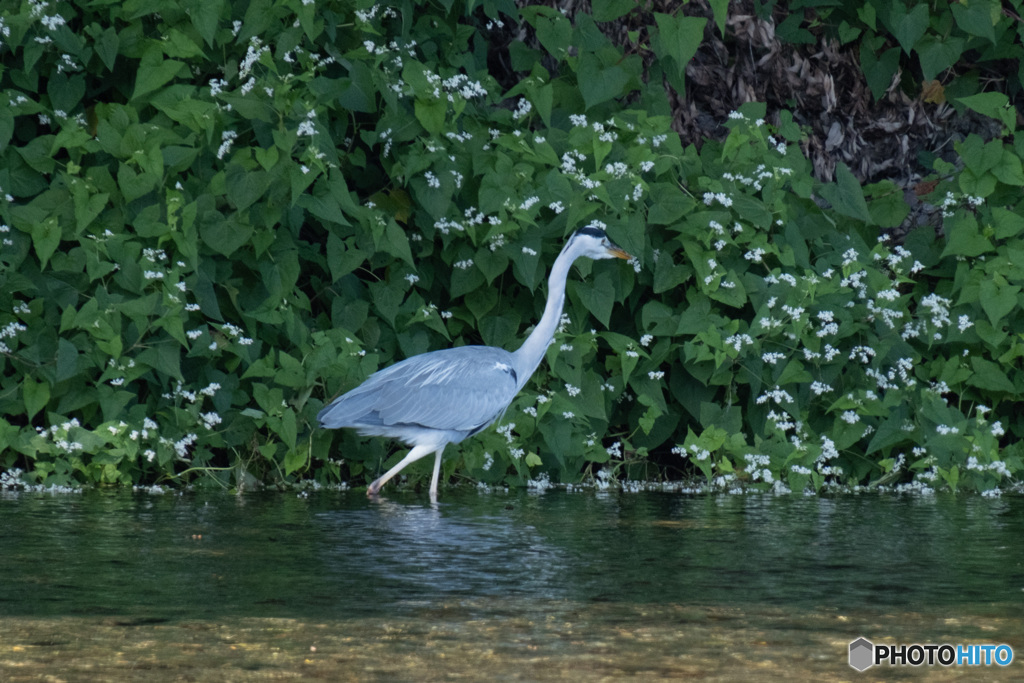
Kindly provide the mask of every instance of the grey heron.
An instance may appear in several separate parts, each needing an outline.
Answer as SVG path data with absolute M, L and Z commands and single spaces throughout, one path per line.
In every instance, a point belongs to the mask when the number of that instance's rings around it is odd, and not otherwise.
M 430 491 L 431 499 L 436 499 L 442 454 L 447 444 L 459 442 L 482 431 L 498 420 L 538 366 L 554 336 L 563 309 L 567 276 L 574 261 L 582 255 L 592 259 L 633 258 L 613 242 L 602 229 L 591 225 L 577 230 L 572 234 L 552 266 L 548 281 L 548 297 L 542 317 L 518 350 L 512 352 L 492 346 L 464 346 L 434 351 L 414 356 L 372 374 L 362 384 L 337 398 L 321 410 L 317 417 L 322 429 L 353 428 L 360 434 L 396 438 L 413 447 L 405 457 L 368 487 L 367 495 L 375 496 L 383 485 L 411 463 L 431 453 L 436 454 Z

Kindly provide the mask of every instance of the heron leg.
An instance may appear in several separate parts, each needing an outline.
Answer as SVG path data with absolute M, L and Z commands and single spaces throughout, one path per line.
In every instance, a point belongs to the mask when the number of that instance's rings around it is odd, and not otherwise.
M 371 483 L 367 489 L 367 495 L 372 496 L 376 495 L 384 484 L 396 475 L 405 467 L 409 464 L 427 455 L 436 449 L 434 445 L 417 445 L 411 449 L 409 453 L 400 461 L 383 475 Z
M 439 476 L 442 459 L 442 455 L 445 446 L 443 445 L 436 450 L 436 457 L 434 465 L 430 493 L 431 500 L 435 500 L 437 495 Z

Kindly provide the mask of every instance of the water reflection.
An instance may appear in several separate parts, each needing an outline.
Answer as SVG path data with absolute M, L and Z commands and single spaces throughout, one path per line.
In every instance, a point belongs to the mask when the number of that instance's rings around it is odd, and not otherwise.
M 549 492 L 542 495 L 448 491 L 436 505 L 417 495 L 394 492 L 374 502 L 357 493 L 312 495 L 164 495 L 91 492 L 76 497 L 0 493 L 0 615 L 5 633 L 0 659 L 0 680 L 38 680 L 59 670 L 67 680 L 238 680 L 274 676 L 427 681 L 455 677 L 474 679 L 579 680 L 620 677 L 823 680 L 847 680 L 846 644 L 861 635 L 883 642 L 1008 642 L 1024 657 L 1024 624 L 1019 617 L 1024 589 L 1024 498 L 960 498 L 705 496 Z M 963 670 L 900 670 L 900 676 L 952 680 Z M 986 669 L 985 678 L 1010 680 L 1018 671 Z
M 489 596 L 544 601 L 656 603 L 687 605 L 797 605 L 820 609 L 928 604 L 1021 603 L 1024 590 L 1023 499 L 899 498 L 870 495 L 829 498 L 749 496 L 688 497 L 666 494 L 482 494 L 450 491 L 434 506 L 412 493 L 370 501 L 358 494 L 324 494 L 305 499 L 290 496 L 148 495 L 89 493 L 71 497 L 8 494 L 0 498 L 0 574 L 0 614 L 93 614 L 144 613 L 157 619 L 219 615 L 333 616 L 418 608 L 431 603 Z

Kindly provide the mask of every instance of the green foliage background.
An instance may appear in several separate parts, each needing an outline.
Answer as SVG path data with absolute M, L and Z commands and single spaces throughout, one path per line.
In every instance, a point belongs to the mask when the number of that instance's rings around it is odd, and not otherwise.
M 597 219 L 637 259 L 636 270 L 619 263 L 582 263 L 569 285 L 565 324 L 541 369 L 508 411 L 503 426 L 452 450 L 445 472 L 488 483 L 520 485 L 541 475 L 569 483 L 588 476 L 646 478 L 696 473 L 715 486 L 784 490 L 884 483 L 992 492 L 1019 480 L 1024 326 L 1021 235 L 1024 141 L 1011 100 L 1020 101 L 1022 24 L 996 3 L 794 3 L 778 34 L 793 43 L 828 35 L 858 51 L 868 84 L 879 97 L 900 68 L 911 85 L 942 77 L 951 103 L 999 120 L 1003 136 L 957 142 L 958 164 L 929 160 L 945 236 L 918 229 L 899 247 L 876 238 L 908 215 L 901 188 L 888 181 L 862 187 L 841 163 L 834 183 L 813 180 L 793 115 L 749 103 L 727 121 L 728 136 L 684 149 L 673 130 L 665 87 L 685 91 L 685 67 L 709 31 L 725 32 L 728 3 L 711 1 L 712 18 L 642 11 L 632 1 L 603 1 L 571 20 L 549 7 L 455 0 L 427 3 L 189 0 L 83 4 L 34 0 L 0 10 L 0 460 L 4 485 L 174 482 L 224 486 L 367 481 L 400 456 L 391 444 L 315 429 L 315 415 L 325 402 L 396 359 L 450 345 L 481 343 L 514 348 L 543 308 L 546 269 L 570 230 Z M 629 14 L 644 30 L 629 32 L 630 51 L 610 42 L 597 25 Z M 987 89 L 986 68 L 1003 74 L 1003 92 Z M 506 39 L 512 26 L 528 28 L 534 43 Z M 518 74 L 511 84 L 496 66 L 503 59 Z

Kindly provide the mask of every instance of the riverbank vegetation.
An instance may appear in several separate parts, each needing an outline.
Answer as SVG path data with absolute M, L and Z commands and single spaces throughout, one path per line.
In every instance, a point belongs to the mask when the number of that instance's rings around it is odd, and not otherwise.
M 479 343 L 515 348 L 542 308 L 546 272 L 569 230 L 595 221 L 636 258 L 632 265 L 584 263 L 570 280 L 564 321 L 543 365 L 495 429 L 450 450 L 444 474 L 489 485 L 695 477 L 713 487 L 800 491 L 875 485 L 997 493 L 1020 481 L 1024 339 L 1022 61 L 1021 3 L 968 0 L 959 3 L 667 2 L 594 1 L 590 14 L 500 0 L 385 3 L 296 0 L 193 0 L 91 4 L 32 0 L 0 11 L 0 462 L 4 486 L 162 483 L 233 487 L 366 482 L 402 455 L 393 444 L 315 428 L 318 409 L 378 368 L 432 348 Z

